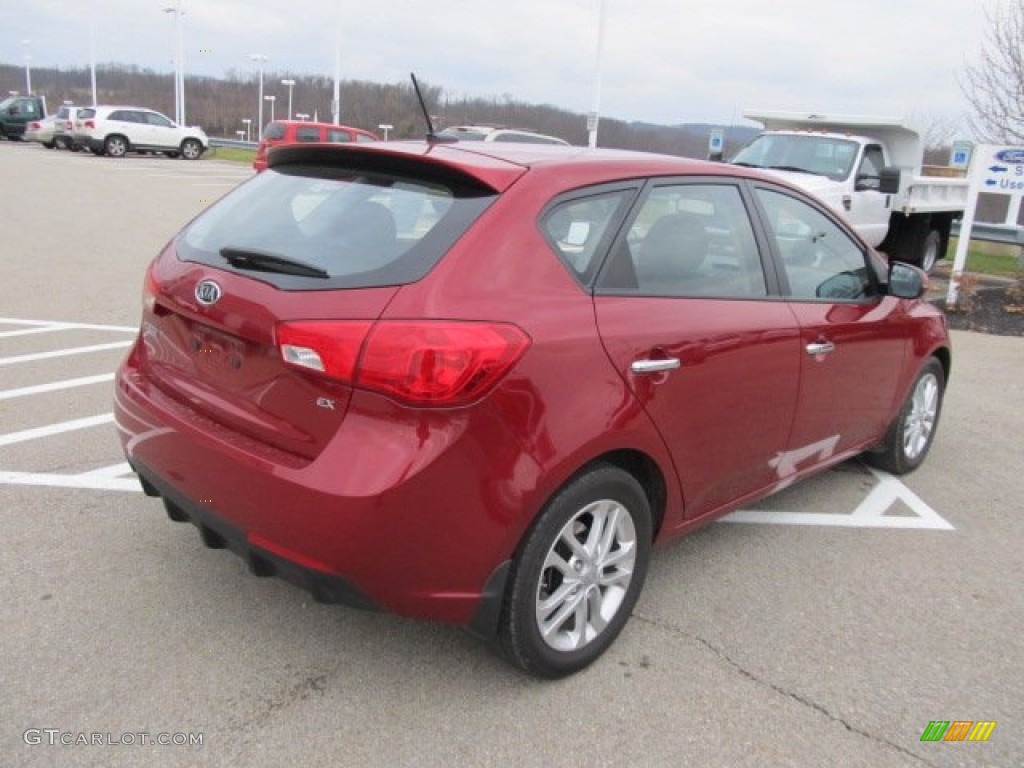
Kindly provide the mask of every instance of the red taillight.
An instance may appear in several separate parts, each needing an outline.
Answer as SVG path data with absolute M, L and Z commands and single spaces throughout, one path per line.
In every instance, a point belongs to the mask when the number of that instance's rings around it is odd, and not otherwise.
M 276 329 L 277 346 L 284 361 L 299 368 L 320 372 L 329 377 L 351 384 L 354 379 L 355 368 L 363 342 L 373 321 L 351 321 L 341 322 L 319 321 L 302 321 L 279 324 Z
M 39 130 L 41 126 L 40 122 L 34 121 L 29 123 L 29 129 L 32 130 Z
M 144 311 L 151 312 L 155 311 L 156 298 L 159 286 L 153 274 L 153 266 L 151 265 L 145 272 L 142 300 Z
M 400 401 L 416 405 L 450 406 L 467 404 L 484 396 L 505 376 L 530 345 L 529 336 L 511 324 L 452 321 L 382 321 L 375 324 L 368 321 L 305 321 L 277 325 L 277 341 L 284 361 L 302 369 L 315 371 L 358 387 L 376 391 Z
M 95 121 L 90 119 L 84 122 L 85 128 L 88 129 L 94 129 L 95 127 Z

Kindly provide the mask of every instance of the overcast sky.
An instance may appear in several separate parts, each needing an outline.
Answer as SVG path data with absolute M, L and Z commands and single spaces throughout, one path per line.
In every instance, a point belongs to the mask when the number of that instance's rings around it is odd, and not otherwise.
M 391 83 L 408 81 L 409 71 L 453 97 L 511 97 L 520 101 L 551 104 L 584 114 L 591 109 L 601 0 L 363 0 L 0 0 L 0 62 L 23 65 L 27 53 L 32 68 L 88 65 L 91 20 L 97 61 L 133 64 L 158 71 L 172 72 L 173 15 L 162 9 L 182 3 L 186 74 L 222 76 L 230 70 L 256 75 L 249 53 L 266 54 L 267 93 L 287 91 L 276 82 L 287 73 L 334 75 L 335 47 L 340 49 L 341 78 Z M 924 123 L 962 118 L 969 110 L 957 82 L 966 63 L 977 61 L 987 25 L 985 12 L 1018 0 L 607 0 L 601 115 L 666 124 L 688 122 L 737 123 L 744 108 L 762 108 L 909 117 Z M 25 86 L 23 82 L 2 84 L 4 90 Z

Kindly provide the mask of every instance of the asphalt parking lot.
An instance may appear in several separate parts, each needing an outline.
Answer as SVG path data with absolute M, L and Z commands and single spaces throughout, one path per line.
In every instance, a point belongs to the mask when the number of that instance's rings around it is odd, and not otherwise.
M 0 765 L 5 766 L 431 766 L 435 765 L 606 766 L 1006 766 L 1024 766 L 1024 366 L 1024 340 L 955 331 L 953 374 L 936 443 L 924 467 L 900 481 L 850 462 L 658 551 L 633 619 L 607 655 L 585 672 L 555 684 L 518 675 L 491 650 L 457 629 L 317 604 L 287 583 L 253 578 L 238 557 L 203 548 L 193 527 L 169 523 L 159 503 L 143 496 L 124 463 L 110 418 L 111 378 L 138 322 L 143 269 L 184 222 L 252 174 L 248 168 L 211 159 L 193 162 L 150 157 L 104 158 L 46 150 L 38 145 L 0 142 L 0 175 L 7 188 L 0 205 L 0 513 L 5 524 L 0 569 L 5 598 L 0 605 Z M 922 742 L 931 721 L 995 721 L 986 742 Z

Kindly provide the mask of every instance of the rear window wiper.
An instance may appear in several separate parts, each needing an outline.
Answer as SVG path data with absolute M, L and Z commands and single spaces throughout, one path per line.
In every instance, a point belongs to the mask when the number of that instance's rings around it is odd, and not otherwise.
M 329 278 L 329 273 L 321 267 L 305 262 L 281 255 L 227 246 L 220 249 L 219 254 L 233 266 L 240 269 L 322 278 Z

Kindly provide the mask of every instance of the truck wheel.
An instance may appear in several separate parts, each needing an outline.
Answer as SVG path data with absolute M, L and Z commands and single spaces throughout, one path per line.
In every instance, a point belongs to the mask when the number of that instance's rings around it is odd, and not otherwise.
M 939 231 L 933 229 L 928 232 L 921 242 L 918 259 L 918 265 L 925 273 L 930 273 L 933 268 L 943 254 L 940 253 L 943 239 Z

